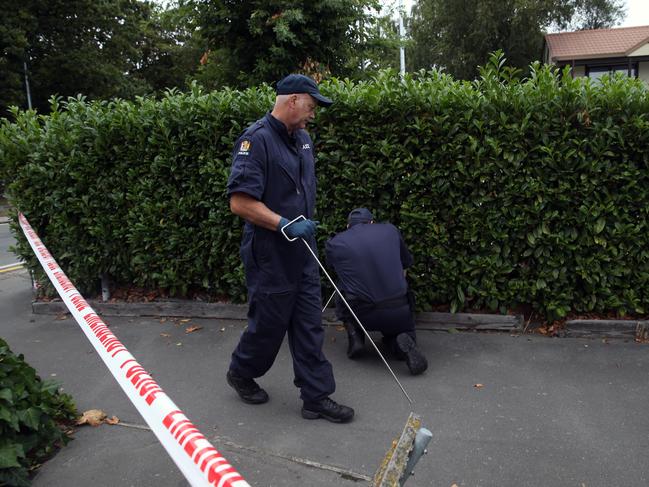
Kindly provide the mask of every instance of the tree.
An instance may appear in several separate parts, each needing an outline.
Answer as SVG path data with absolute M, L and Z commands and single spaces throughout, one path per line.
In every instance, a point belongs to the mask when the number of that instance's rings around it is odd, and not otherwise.
M 551 27 L 564 29 L 570 27 L 574 29 L 612 26 L 624 15 L 620 0 L 420 0 L 413 9 L 411 34 L 413 42 L 409 55 L 411 69 L 429 69 L 435 66 L 443 68 L 458 79 L 473 79 L 477 73 L 477 67 L 486 63 L 491 52 L 502 49 L 511 66 L 527 69 L 532 61 L 542 59 L 543 32 Z
M 616 24 L 625 17 L 625 10 L 622 4 L 622 0 L 576 0 L 574 14 L 572 21 L 572 25 L 567 27 L 571 30 L 600 29 L 610 27 Z
M 144 79 L 154 92 L 175 87 L 181 88 L 186 86 L 199 67 L 201 58 L 205 51 L 203 42 L 199 35 L 197 22 L 198 18 L 196 10 L 190 4 L 180 1 L 169 5 L 164 9 L 158 7 L 153 10 L 147 21 L 141 24 L 143 43 L 141 47 L 141 60 L 138 66 L 137 75 Z
M 209 53 L 207 63 L 198 73 L 199 80 L 205 85 L 214 87 L 228 85 L 240 87 L 275 81 L 290 72 L 300 71 L 319 77 L 329 74 L 344 76 L 357 73 L 362 53 L 369 48 L 366 35 L 374 24 L 375 18 L 369 13 L 380 11 L 379 0 L 314 0 L 307 2 L 297 2 L 286 0 L 226 1 L 186 0 L 199 11 L 202 38 Z
M 40 110 L 48 110 L 48 100 L 52 95 L 71 96 L 82 94 L 90 98 L 130 97 L 149 92 L 151 87 L 139 71 L 146 66 L 142 54 L 148 44 L 146 27 L 155 16 L 156 8 L 151 2 L 132 0 L 107 0 L 99 2 L 92 0 L 2 0 L 3 17 L 0 23 L 0 110 L 4 116 L 7 106 L 14 104 L 26 109 L 24 89 L 23 63 L 27 63 L 34 107 Z
M 0 116 L 4 115 L 7 106 L 14 104 L 27 107 L 26 94 L 24 87 L 23 64 L 26 59 L 25 55 L 28 44 L 27 31 L 34 28 L 36 22 L 35 18 L 15 5 L 11 5 L 5 0 L 0 0 L 0 8 L 3 14 L 0 24 Z

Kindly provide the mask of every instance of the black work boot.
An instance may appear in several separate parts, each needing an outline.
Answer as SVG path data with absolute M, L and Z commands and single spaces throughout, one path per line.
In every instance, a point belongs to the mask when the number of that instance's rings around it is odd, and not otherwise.
M 251 404 L 261 404 L 267 402 L 269 398 L 268 394 L 252 379 L 242 377 L 232 370 L 228 370 L 226 377 L 228 383 L 239 395 L 244 402 Z
M 412 375 L 417 375 L 422 373 L 427 369 L 428 365 L 426 358 L 423 355 L 418 349 L 414 340 L 408 333 L 402 333 L 396 336 L 396 347 L 398 351 L 398 354 L 404 357 L 409 370 Z
M 347 354 L 348 358 L 352 359 L 358 357 L 364 349 L 365 342 L 365 338 L 362 330 L 356 326 L 348 323 L 343 323 L 347 331 L 348 339 L 348 345 Z
M 354 410 L 351 408 L 337 403 L 328 397 L 316 403 L 310 403 L 304 402 L 301 412 L 303 418 L 308 419 L 315 419 L 322 418 L 335 423 L 342 423 L 350 421 L 354 415 Z

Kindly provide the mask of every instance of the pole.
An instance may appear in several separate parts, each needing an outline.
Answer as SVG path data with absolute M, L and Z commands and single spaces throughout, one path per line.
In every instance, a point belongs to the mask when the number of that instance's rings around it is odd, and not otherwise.
M 32 104 L 30 88 L 28 77 L 27 64 L 25 60 L 24 62 L 24 72 L 25 84 L 26 92 L 28 107 L 29 110 L 32 110 Z
M 400 0 L 399 15 L 399 26 L 400 48 L 400 74 L 402 78 L 405 74 L 405 53 L 404 38 L 405 36 L 403 19 L 404 11 L 403 0 Z

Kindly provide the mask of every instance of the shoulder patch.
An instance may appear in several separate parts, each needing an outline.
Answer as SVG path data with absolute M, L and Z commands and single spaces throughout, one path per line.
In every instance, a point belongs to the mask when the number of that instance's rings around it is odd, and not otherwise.
M 246 156 L 250 154 L 249 153 L 251 146 L 251 141 L 246 139 L 245 139 L 243 140 L 242 140 L 238 151 L 238 155 L 242 155 Z

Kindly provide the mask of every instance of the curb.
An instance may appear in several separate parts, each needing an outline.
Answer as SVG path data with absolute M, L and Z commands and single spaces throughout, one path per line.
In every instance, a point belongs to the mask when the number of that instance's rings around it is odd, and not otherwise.
M 565 335 L 569 337 L 599 337 L 622 338 L 633 338 L 642 337 L 649 333 L 649 320 L 594 320 L 585 319 L 581 320 L 570 320 L 566 322 Z
M 247 320 L 248 305 L 223 303 L 211 303 L 177 300 L 130 303 L 126 302 L 120 303 L 104 302 L 100 300 L 86 300 L 100 316 L 142 317 L 170 317 Z M 460 313 L 422 312 L 415 315 L 416 324 L 418 329 L 437 331 L 466 331 L 470 330 L 493 331 L 522 331 L 523 315 L 499 315 Z M 68 312 L 63 301 L 40 302 L 36 301 L 32 303 L 32 310 L 34 314 L 50 315 L 60 315 Z M 323 323 L 327 325 L 337 325 L 341 323 L 336 317 L 333 309 L 326 309 L 323 314 Z
M 245 304 L 211 303 L 183 300 L 176 300 L 145 302 L 104 302 L 100 300 L 86 300 L 100 316 L 140 317 L 165 317 L 246 320 L 248 308 Z M 415 315 L 416 329 L 447 332 L 462 331 L 495 331 L 519 333 L 524 330 L 524 320 L 522 315 L 509 315 L 431 312 L 420 312 Z M 600 320 L 585 319 L 581 320 L 568 320 L 560 336 L 579 338 L 618 338 L 633 339 L 639 336 L 649 336 L 649 320 Z M 69 312 L 61 300 L 55 300 L 47 302 L 32 301 L 32 310 L 34 314 L 45 315 L 61 315 Z M 342 325 L 336 317 L 333 308 L 327 308 L 323 314 L 323 324 L 331 326 Z

